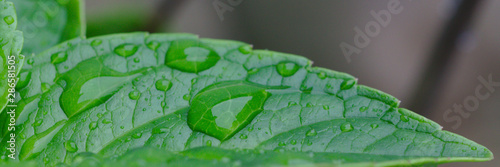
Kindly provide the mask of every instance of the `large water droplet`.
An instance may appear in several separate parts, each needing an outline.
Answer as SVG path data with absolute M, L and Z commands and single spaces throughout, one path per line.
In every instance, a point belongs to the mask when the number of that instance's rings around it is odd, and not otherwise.
M 316 136 L 317 135 L 317 131 L 314 129 L 310 129 L 310 130 L 306 132 L 306 136 Z
M 281 62 L 276 65 L 276 69 L 279 74 L 284 77 L 288 77 L 294 75 L 300 68 L 301 67 L 292 62 Z
M 211 85 L 202 90 L 192 99 L 190 108 L 188 114 L 188 124 L 193 130 L 202 132 L 223 141 L 231 137 L 250 123 L 255 117 L 259 113 L 263 110 L 264 101 L 271 95 L 266 91 L 265 87 L 243 81 L 226 81 Z
M 157 81 L 156 80 L 155 86 L 157 90 L 166 92 L 167 91 L 172 87 L 172 82 L 166 79 L 161 79 Z
M 51 55 L 51 63 L 54 64 L 58 64 L 63 62 L 67 60 L 67 56 L 66 52 L 57 52 L 59 53 L 55 53 Z
M 11 16 L 8 16 L 4 17 L 5 24 L 6 22 L 9 26 L 10 25 L 15 22 L 15 19 Z
M 340 128 L 342 132 L 349 132 L 353 130 L 353 128 L 351 124 L 347 122 L 342 124 L 341 124 Z
M 114 52 L 119 55 L 124 57 L 128 57 L 131 56 L 136 53 L 139 47 L 133 44 L 123 44 L 121 45 L 120 45 L 114 49 Z
M 180 40 L 172 42 L 170 47 L 166 54 L 166 59 L 165 64 L 170 67 L 181 71 L 193 73 L 197 73 L 208 69 L 215 65 L 219 60 L 220 56 L 212 49 L 199 41 L 195 40 Z
M 69 152 L 74 152 L 78 151 L 78 148 L 75 142 L 70 140 L 68 142 L 67 140 L 64 144 L 65 149 Z

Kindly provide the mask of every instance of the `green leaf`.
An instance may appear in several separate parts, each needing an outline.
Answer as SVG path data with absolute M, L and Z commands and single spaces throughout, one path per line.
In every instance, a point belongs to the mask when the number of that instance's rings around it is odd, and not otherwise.
M 276 163 L 285 165 L 294 157 L 305 158 L 308 163 L 333 162 L 337 165 L 354 163 L 358 166 L 369 166 L 374 164 L 382 166 L 431 164 L 462 161 L 484 161 L 493 159 L 492 153 L 483 146 L 458 135 L 444 131 L 434 122 L 405 109 L 398 108 L 399 100 L 378 90 L 357 84 L 357 79 L 347 74 L 310 66 L 311 62 L 304 57 L 263 50 L 252 50 L 250 45 L 244 43 L 224 40 L 200 39 L 190 34 L 161 34 L 131 33 L 68 41 L 29 59 L 33 63 L 25 66 L 22 73 L 29 73 L 25 86 L 19 88 L 17 139 L 18 159 L 35 161 L 46 166 L 53 166 L 59 163 L 71 164 L 74 159 L 84 152 L 94 153 L 96 157 L 104 159 L 115 157 L 133 157 L 144 154 L 133 151 L 137 148 L 149 147 L 167 151 L 165 154 L 209 161 L 226 154 L 235 154 L 231 161 Z M 162 161 L 161 158 L 147 158 L 137 162 L 184 163 L 183 160 Z M 320 157 L 307 159 L 306 152 Z M 284 161 L 274 160 L 271 156 L 284 157 Z M 252 151 L 264 151 L 263 155 L 256 155 Z M 9 119 L 4 113 L 0 121 Z M 58 59 L 66 54 L 70 56 L 66 59 Z M 4 149 L 7 143 L 3 140 L 1 145 Z M 129 158 L 122 158 L 126 165 Z M 249 151 L 240 154 L 238 150 Z
M 22 53 L 25 55 L 37 54 L 64 41 L 78 37 L 84 36 L 85 34 L 84 6 L 83 1 L 77 0 L 11 0 L 16 6 L 19 23 L 19 28 L 24 34 L 24 47 Z
M 23 35 L 21 31 L 16 30 L 17 24 L 17 19 L 14 7 L 12 3 L 2 0 L 0 0 L 0 54 L 0 114 L 4 109 L 8 103 L 7 99 L 14 97 L 11 95 L 9 97 L 9 89 L 13 89 L 10 84 L 15 82 L 10 82 L 13 78 L 8 76 L 15 74 L 17 75 L 22 67 L 22 58 L 23 58 L 20 54 L 22 47 L 23 39 Z M 11 90 L 10 94 L 13 94 L 13 91 Z

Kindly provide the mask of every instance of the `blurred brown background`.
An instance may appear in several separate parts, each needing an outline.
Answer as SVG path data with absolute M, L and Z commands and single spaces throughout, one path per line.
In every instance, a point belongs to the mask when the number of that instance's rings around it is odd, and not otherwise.
M 141 30 L 147 30 L 159 32 L 185 32 L 197 34 L 205 38 L 217 38 L 237 40 L 253 44 L 255 49 L 267 49 L 306 56 L 315 62 L 315 65 L 349 73 L 359 78 L 359 82 L 389 93 L 402 100 L 401 107 L 411 107 L 412 99 L 427 65 L 432 59 L 431 53 L 444 28 L 459 6 L 461 0 L 424 0 L 418 1 L 400 0 L 401 13 L 391 15 L 391 19 L 386 27 L 381 27 L 379 32 L 374 36 L 368 46 L 362 48 L 359 54 L 354 53 L 348 63 L 339 45 L 342 41 L 354 45 L 353 41 L 356 34 L 354 27 L 364 28 L 366 24 L 376 19 L 369 12 L 386 10 L 390 0 L 370 1 L 333 1 L 316 0 L 312 1 L 298 0 L 277 1 L 255 0 L 244 0 L 239 4 L 231 4 L 226 0 L 178 0 L 179 2 L 164 0 L 86 0 L 87 21 L 89 25 L 88 36 L 117 32 L 125 32 Z M 432 96 L 432 106 L 425 111 L 416 111 L 437 122 L 447 130 L 457 133 L 486 146 L 496 155 L 500 155 L 500 87 L 495 87 L 496 91 L 491 92 L 489 97 L 478 102 L 479 106 L 474 109 L 467 118 L 455 112 L 445 116 L 445 111 L 453 108 L 454 104 L 464 104 L 464 100 L 475 96 L 476 87 L 482 83 L 476 78 L 481 76 L 487 79 L 490 74 L 493 81 L 500 82 L 500 0 L 482 0 L 475 9 L 472 19 L 463 33 L 459 35 L 455 51 L 443 71 L 443 75 Z M 472 163 L 454 163 L 441 166 L 482 166 L 497 167 L 500 162 L 498 158 L 490 162 Z M 232 10 L 224 11 L 222 20 L 213 4 L 216 1 L 228 5 Z M 451 117 L 462 120 L 460 124 L 456 120 L 450 121 Z M 480 93 L 487 93 L 486 88 Z

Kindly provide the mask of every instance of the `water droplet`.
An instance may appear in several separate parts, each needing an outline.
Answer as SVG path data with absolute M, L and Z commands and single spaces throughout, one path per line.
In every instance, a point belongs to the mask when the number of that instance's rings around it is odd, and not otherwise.
M 372 129 L 374 129 L 378 128 L 379 125 L 377 124 L 372 124 L 370 125 Z
M 91 46 L 95 46 L 93 47 L 98 46 L 102 44 L 102 40 L 97 39 L 95 40 L 94 40 L 91 42 Z
M 323 109 L 325 110 L 329 110 L 330 107 L 327 105 L 323 105 Z
M 132 138 L 138 139 L 142 137 L 142 133 L 140 132 L 134 134 L 133 133 Z
M 249 74 L 254 74 L 258 72 L 260 70 L 257 68 L 253 68 L 255 69 L 250 69 L 250 70 L 246 72 Z
M 159 48 L 160 44 L 160 43 L 156 41 L 152 41 L 148 43 L 147 46 L 148 48 L 155 51 Z
M 120 126 L 120 129 L 124 129 L 125 127 L 124 126 Z
M 215 51 L 201 42 L 197 40 L 180 40 L 172 42 L 166 54 L 166 59 L 165 64 L 170 67 L 181 71 L 193 73 L 197 73 L 208 69 L 212 67 L 219 61 L 220 57 Z
M 278 143 L 278 146 L 282 146 L 280 147 L 286 146 L 286 143 L 282 141 Z
M 247 139 L 249 137 L 247 135 L 243 134 L 241 134 L 239 138 L 242 139 Z
M 64 144 L 65 148 L 68 152 L 74 152 L 78 151 L 78 148 L 75 142 L 70 140 L 68 142 L 67 140 Z
M 139 63 L 140 62 L 140 58 L 135 58 L 132 60 L 136 63 Z
M 405 122 L 409 122 L 409 120 L 410 120 L 408 116 L 404 115 L 401 115 L 400 117 L 401 121 Z
M 317 135 L 317 131 L 314 129 L 310 129 L 310 130 L 306 132 L 306 136 L 316 136 Z
M 248 130 L 250 132 L 252 132 L 254 130 L 254 126 L 253 125 L 249 127 Z
M 162 101 L 161 104 L 162 107 L 165 107 L 167 105 L 165 101 Z
M 129 98 L 133 100 L 138 100 L 140 97 L 141 93 L 139 91 L 135 90 L 133 92 L 132 90 L 129 94 Z
M 32 58 L 31 58 L 27 60 L 27 62 L 30 66 L 31 65 L 34 63 L 34 59 Z
M 39 119 L 34 122 L 36 123 L 32 123 L 34 124 L 31 126 L 36 127 L 37 127 L 41 125 L 43 123 L 43 119 Z
M 340 128 L 342 132 L 349 132 L 353 130 L 353 128 L 351 124 L 347 122 L 342 124 L 341 124 Z
M 471 150 L 477 150 L 477 147 L 473 146 L 472 148 L 471 146 Z
M 212 141 L 211 140 L 207 140 L 206 145 L 206 146 L 210 146 L 208 147 L 212 146 Z
M 92 130 L 96 129 L 98 127 L 98 123 L 95 121 L 91 122 L 89 125 L 89 129 Z
M 350 79 L 352 80 L 345 80 L 341 83 L 341 87 L 339 87 L 343 90 L 346 90 L 351 88 L 356 84 L 356 80 Z
M 138 46 L 131 44 L 124 44 L 120 45 L 114 49 L 114 52 L 119 55 L 123 57 L 127 57 L 131 56 L 136 53 L 139 48 Z
M 308 103 L 307 102 L 306 107 L 313 107 L 312 103 Z
M 66 52 L 57 52 L 59 53 L 55 53 L 51 55 L 51 63 L 54 64 L 58 64 L 63 62 L 67 60 L 67 56 Z
M 4 18 L 5 24 L 6 22 L 9 26 L 10 25 L 15 22 L 15 19 L 11 16 L 10 15 L 5 17 Z
M 161 79 L 157 81 L 156 81 L 155 85 L 157 90 L 166 92 L 167 91 L 172 87 L 172 82 L 166 79 Z
M 258 85 L 244 81 L 225 81 L 208 86 L 197 94 L 191 101 L 191 106 L 198 106 L 196 107 L 190 107 L 188 114 L 188 124 L 193 130 L 202 132 L 223 141 L 231 137 L 250 123 L 255 117 L 259 113 L 263 110 L 264 103 L 270 95 L 266 90 L 264 86 Z
M 296 145 L 297 141 L 295 140 L 291 140 L 290 143 L 292 145 Z
M 247 54 L 251 53 L 252 49 L 252 46 L 250 45 L 246 45 L 242 46 L 238 48 L 239 52 L 243 54 Z
M 369 107 L 364 106 L 362 107 L 360 107 L 359 111 L 362 112 L 366 111 L 368 108 Z
M 325 79 L 327 76 L 325 72 L 321 72 L 317 74 L 318 78 L 323 79 Z
M 46 83 L 41 83 L 41 91 L 44 93 L 50 90 L 50 84 Z
M 95 115 L 99 118 L 103 117 L 103 114 L 101 113 L 99 113 Z
M 110 124 L 113 122 L 111 120 L 107 119 L 103 119 L 102 122 L 104 124 Z
M 18 82 L 16 86 L 17 89 L 19 89 L 23 88 L 27 86 L 31 80 L 31 73 L 32 75 L 31 71 L 24 71 L 20 73 Z
M 288 104 L 289 108 L 291 106 L 299 105 L 294 101 L 290 101 Z
M 163 127 L 158 127 L 160 128 L 154 128 L 152 131 L 153 134 L 161 134 L 169 132 L 168 131 L 168 129 Z
M 183 97 L 184 100 L 189 101 L 191 98 L 192 97 L 188 94 L 185 94 Z
M 292 62 L 281 62 L 276 65 L 276 69 L 279 74 L 284 77 L 288 77 L 294 75 L 300 68 L 301 67 Z
M 309 146 L 311 146 L 313 144 L 312 141 L 308 141 L 307 144 Z

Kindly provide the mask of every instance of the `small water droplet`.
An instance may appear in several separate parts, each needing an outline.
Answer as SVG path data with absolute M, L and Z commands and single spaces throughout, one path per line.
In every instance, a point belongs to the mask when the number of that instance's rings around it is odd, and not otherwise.
M 103 114 L 101 113 L 99 113 L 95 115 L 99 118 L 103 117 Z
M 165 79 L 161 79 L 157 81 L 156 81 L 155 85 L 157 90 L 166 92 L 167 91 L 172 87 L 172 82 L 169 80 Z
M 140 132 L 134 134 L 133 133 L 132 138 L 138 139 L 142 137 L 142 133 Z
M 67 56 L 66 52 L 57 52 L 59 53 L 55 53 L 51 55 L 51 63 L 54 64 L 58 64 L 63 62 L 67 60 Z
M 301 67 L 292 62 L 281 62 L 276 65 L 276 69 L 279 74 L 284 77 L 288 77 L 294 75 L 300 68 Z
M 250 69 L 250 70 L 246 72 L 249 74 L 254 74 L 258 72 L 260 70 L 257 68 L 253 68 L 255 69 Z
M 162 107 L 165 107 L 167 105 L 165 101 L 162 101 L 161 104 Z
M 89 125 L 89 129 L 92 130 L 96 129 L 98 127 L 98 123 L 95 121 L 91 122 Z
M 139 91 L 135 90 L 133 92 L 132 90 L 129 94 L 129 98 L 133 100 L 138 100 L 140 97 L 141 93 Z
M 341 87 L 339 87 L 343 90 L 346 90 L 351 88 L 356 84 L 356 80 L 350 79 L 352 80 L 345 80 L 341 83 Z
M 314 129 L 310 129 L 310 130 L 306 132 L 306 136 L 316 136 L 317 135 L 317 131 Z
M 107 119 L 103 119 L 102 122 L 104 124 L 110 124 L 113 122 L 111 120 Z
M 288 104 L 289 108 L 291 106 L 299 105 L 294 101 L 290 101 Z
M 323 109 L 325 110 L 329 110 L 330 107 L 327 105 L 323 105 Z
M 254 130 L 254 126 L 253 125 L 249 127 L 248 130 L 250 132 L 252 132 Z
M 74 152 L 78 151 L 78 148 L 75 142 L 70 140 L 68 142 L 67 140 L 64 144 L 65 148 L 68 152 Z
M 34 122 L 36 123 L 32 123 L 34 124 L 31 126 L 36 127 L 37 127 L 41 125 L 43 123 L 43 119 L 39 119 Z
M 15 22 L 15 19 L 11 16 L 10 15 L 5 17 L 4 18 L 5 24 L 6 22 L 9 26 L 10 25 Z
M 134 62 L 137 63 L 141 62 L 140 61 L 140 58 L 134 58 Z
M 163 127 L 159 127 L 161 128 L 154 128 L 152 131 L 153 134 L 161 134 L 169 132 L 168 131 L 168 129 Z
M 252 46 L 250 45 L 246 45 L 242 46 L 238 48 L 239 52 L 243 54 L 247 54 L 251 53 L 252 49 Z
M 410 120 L 408 116 L 404 115 L 401 115 L 400 117 L 401 121 L 405 122 L 409 122 L 409 120 Z
M 242 139 L 247 139 L 249 137 L 247 135 L 243 134 L 241 134 L 239 138 Z
M 125 127 L 124 126 L 120 126 L 120 129 L 124 129 Z
M 207 140 L 206 145 L 206 146 L 210 146 L 208 147 L 212 146 L 212 141 L 211 140 Z
M 341 124 L 340 128 L 342 132 L 349 132 L 353 130 L 353 126 L 349 123 L 348 122 Z
M 297 141 L 295 140 L 291 140 L 290 143 L 292 145 L 296 145 Z
M 148 48 L 155 51 L 159 48 L 160 44 L 160 43 L 156 41 L 152 41 L 148 43 L 147 46 Z
M 477 147 L 473 146 L 472 148 L 471 146 L 471 150 L 477 150 Z
M 378 128 L 379 125 L 377 124 L 372 124 L 370 125 L 372 129 L 374 129 Z
M 327 76 L 325 72 L 321 72 L 317 74 L 318 78 L 323 79 L 325 79 Z
M 27 62 L 30 66 L 31 65 L 34 63 L 34 59 L 32 58 L 31 58 L 27 60 Z
M 114 49 L 114 52 L 119 55 L 123 57 L 127 57 L 131 56 L 136 53 L 139 47 L 135 45 L 131 44 L 124 44 L 120 45 Z
M 44 93 L 50 90 L 50 84 L 46 83 L 41 83 L 41 91 Z
M 95 40 L 94 40 L 91 42 L 91 46 L 95 46 L 93 47 L 98 46 L 102 44 L 102 40 L 97 39 Z
M 282 141 L 278 143 L 278 146 L 282 146 L 280 147 L 286 146 L 286 143 Z
M 185 94 L 183 97 L 184 100 L 189 101 L 191 98 L 192 97 L 188 94 Z
M 368 108 L 369 107 L 364 106 L 362 107 L 360 107 L 359 111 L 362 112 L 366 111 Z

